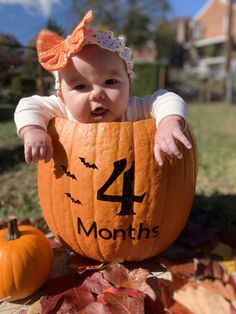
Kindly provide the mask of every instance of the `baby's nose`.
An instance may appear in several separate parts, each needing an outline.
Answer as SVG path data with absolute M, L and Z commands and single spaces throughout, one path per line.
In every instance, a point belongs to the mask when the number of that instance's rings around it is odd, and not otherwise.
M 93 90 L 91 92 L 91 100 L 96 99 L 103 99 L 105 98 L 105 94 L 104 89 L 100 86 L 94 86 Z

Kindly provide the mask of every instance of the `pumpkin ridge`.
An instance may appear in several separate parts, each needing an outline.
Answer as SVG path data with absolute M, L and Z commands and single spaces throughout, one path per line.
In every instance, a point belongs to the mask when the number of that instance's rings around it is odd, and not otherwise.
M 52 196 L 51 198 L 51 194 L 56 193 L 53 190 L 54 184 L 54 179 L 55 173 L 53 176 L 49 176 L 51 177 L 46 179 L 49 181 L 50 181 L 49 187 L 52 191 L 51 191 L 49 199 L 50 203 L 51 204 L 43 205 L 47 208 L 52 208 L 52 212 L 51 212 L 46 209 L 47 213 L 49 212 L 50 213 L 49 224 L 50 224 L 49 228 L 51 228 L 51 225 L 56 226 L 54 227 L 56 232 L 55 236 L 56 234 L 57 236 L 59 230 L 57 224 L 57 222 L 55 218 L 54 211 L 55 211 L 54 200 Z M 51 170 L 54 174 L 53 164 L 50 164 L 50 172 Z M 45 181 L 45 176 L 44 179 Z M 56 172 L 56 169 L 55 170 Z M 44 209 L 45 211 L 45 208 Z
M 65 224 L 66 232 L 68 232 L 70 233 L 71 241 L 76 243 L 77 241 L 77 235 L 76 237 L 77 232 L 75 223 L 72 223 L 73 231 L 71 232 L 70 228 L 68 225 L 70 221 L 76 221 L 72 218 L 74 218 L 74 214 L 72 206 L 73 203 L 69 202 L 67 201 L 69 204 L 69 208 L 67 209 L 68 208 L 65 209 L 63 217 L 67 224 Z M 72 132 L 72 136 L 70 140 L 74 143 L 74 139 L 77 134 L 76 129 L 77 131 L 77 122 L 73 125 Z M 72 156 L 73 158 L 74 154 L 74 150 L 76 145 L 71 145 L 70 148 L 69 161 L 71 161 L 74 163 L 75 161 L 70 157 Z M 72 191 L 71 186 L 75 184 L 74 183 L 68 176 L 69 187 L 69 191 Z M 70 168 L 74 169 L 73 168 L 73 165 L 71 163 Z M 70 218 L 69 219 L 65 219 L 67 218 L 67 214 Z M 78 176 L 77 179 L 78 180 L 79 180 Z M 69 164 L 69 162 L 68 161 L 68 166 Z M 63 232 L 60 233 L 63 234 Z M 69 211 L 69 216 L 68 214 Z
M 93 205 L 92 203 L 93 211 L 94 221 L 97 221 L 98 216 L 100 216 L 100 215 L 99 211 L 95 210 L 95 204 L 97 196 L 97 195 L 94 191 L 96 191 L 95 185 L 96 181 L 97 180 L 92 180 L 93 182 L 92 187 L 93 187 L 93 196 L 94 194 L 93 201 Z M 100 155 L 96 152 L 100 149 L 99 145 L 96 145 L 99 139 L 100 133 L 98 130 L 101 125 L 96 124 L 95 133 L 95 141 L 94 145 L 95 159 L 93 160 L 96 160 L 97 155 Z M 102 246 L 103 244 L 101 240 L 99 238 L 97 239 L 98 245 L 97 253 L 99 254 L 98 259 L 99 259 L 103 260 L 103 256 L 102 251 L 103 253 Z M 93 179 L 93 177 L 91 174 L 91 178 Z
M 47 202 L 41 207 L 45 207 L 43 211 L 50 215 L 49 220 L 49 227 L 50 229 L 52 225 L 56 236 L 60 233 L 60 228 L 58 224 L 58 220 L 56 218 L 57 216 L 55 203 L 53 195 L 55 193 L 54 184 L 55 180 L 56 182 L 56 173 L 58 170 L 55 164 L 55 169 L 54 167 L 54 163 L 50 163 L 48 171 L 49 171 L 54 174 L 53 175 L 49 177 L 47 175 L 47 180 L 50 181 L 48 185 L 51 190 L 50 197 L 49 195 L 50 202 L 50 206 Z M 64 119 L 59 120 L 55 119 L 52 119 L 50 123 L 49 128 L 51 135 L 55 133 L 56 133 L 58 137 L 61 132 L 65 130 L 63 130 L 63 125 Z M 48 208 L 52 209 L 49 212 Z M 45 180 L 45 177 L 43 177 L 43 180 Z M 59 137 L 58 140 L 59 142 Z M 56 143 L 57 145 L 57 140 Z
M 2 274 L 5 274 L 5 278 L 2 278 L 2 282 L 7 283 L 9 279 L 11 283 L 14 283 L 14 289 L 16 289 L 16 286 L 14 278 L 15 278 L 15 272 L 13 276 L 11 272 L 10 273 L 10 269 L 13 269 L 13 264 L 14 264 L 12 259 L 13 243 L 12 243 L 10 247 L 10 249 L 5 256 L 6 256 L 7 259 L 8 271 L 7 273 L 4 269 L 4 273 L 3 271 Z M 5 295 L 7 295 L 7 291 L 8 289 L 7 285 L 5 285 Z M 11 276 L 10 280 L 9 278 L 9 273 Z M 10 255 L 10 259 L 9 257 Z M 11 297 L 10 295 L 9 297 Z

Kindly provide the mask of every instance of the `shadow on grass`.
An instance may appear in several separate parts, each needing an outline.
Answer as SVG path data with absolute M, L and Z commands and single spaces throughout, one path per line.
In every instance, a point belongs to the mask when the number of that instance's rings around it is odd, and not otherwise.
M 14 117 L 14 115 L 15 107 L 11 106 L 5 106 L 0 104 L 0 122 L 13 121 Z
M 209 196 L 203 195 L 197 195 L 195 196 L 190 216 L 190 220 L 197 223 L 200 223 L 201 225 L 210 226 L 219 230 L 223 232 L 227 230 L 236 228 L 236 194 L 223 194 L 217 192 Z
M 22 162 L 24 162 L 24 149 L 22 145 L 20 145 L 11 149 L 1 149 L 0 152 L 0 173 L 2 173 L 5 171 L 9 170 L 14 167 L 18 164 Z

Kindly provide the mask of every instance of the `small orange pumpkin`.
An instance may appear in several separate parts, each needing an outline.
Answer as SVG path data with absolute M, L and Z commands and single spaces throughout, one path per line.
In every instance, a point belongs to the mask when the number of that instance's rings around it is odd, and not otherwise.
M 179 144 L 181 150 L 183 154 L 183 159 L 174 159 L 171 163 L 165 162 L 163 166 L 159 167 L 154 158 L 153 147 L 156 128 L 154 118 L 135 122 L 118 122 L 91 124 L 83 124 L 62 119 L 56 118 L 51 123 L 48 130 L 52 138 L 54 150 L 54 157 L 49 163 L 39 162 L 38 167 L 38 189 L 40 202 L 43 214 L 50 229 L 67 247 L 80 254 L 97 260 L 108 261 L 137 261 L 152 257 L 167 248 L 179 235 L 186 223 L 190 211 L 195 190 L 196 174 L 196 158 L 195 145 L 192 135 L 188 131 L 188 135 L 194 148 L 190 150 Z
M 14 301 L 26 298 L 40 288 L 47 281 L 52 265 L 52 251 L 47 239 L 41 231 L 31 226 L 25 225 L 17 226 L 17 219 L 10 219 L 9 224 L 9 228 L 7 228 L 0 230 L 0 300 Z

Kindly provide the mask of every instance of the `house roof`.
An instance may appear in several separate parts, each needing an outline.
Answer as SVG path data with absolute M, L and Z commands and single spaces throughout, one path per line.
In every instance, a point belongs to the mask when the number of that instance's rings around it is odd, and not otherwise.
M 199 11 L 193 16 L 193 20 L 196 20 L 200 18 L 205 12 L 215 1 L 216 0 L 209 0 L 205 2 L 205 3 Z M 229 0 L 218 0 L 221 2 L 225 4 L 228 4 L 229 2 Z M 233 8 L 236 9 L 236 1 L 234 0 L 233 0 L 234 4 L 233 3 Z

